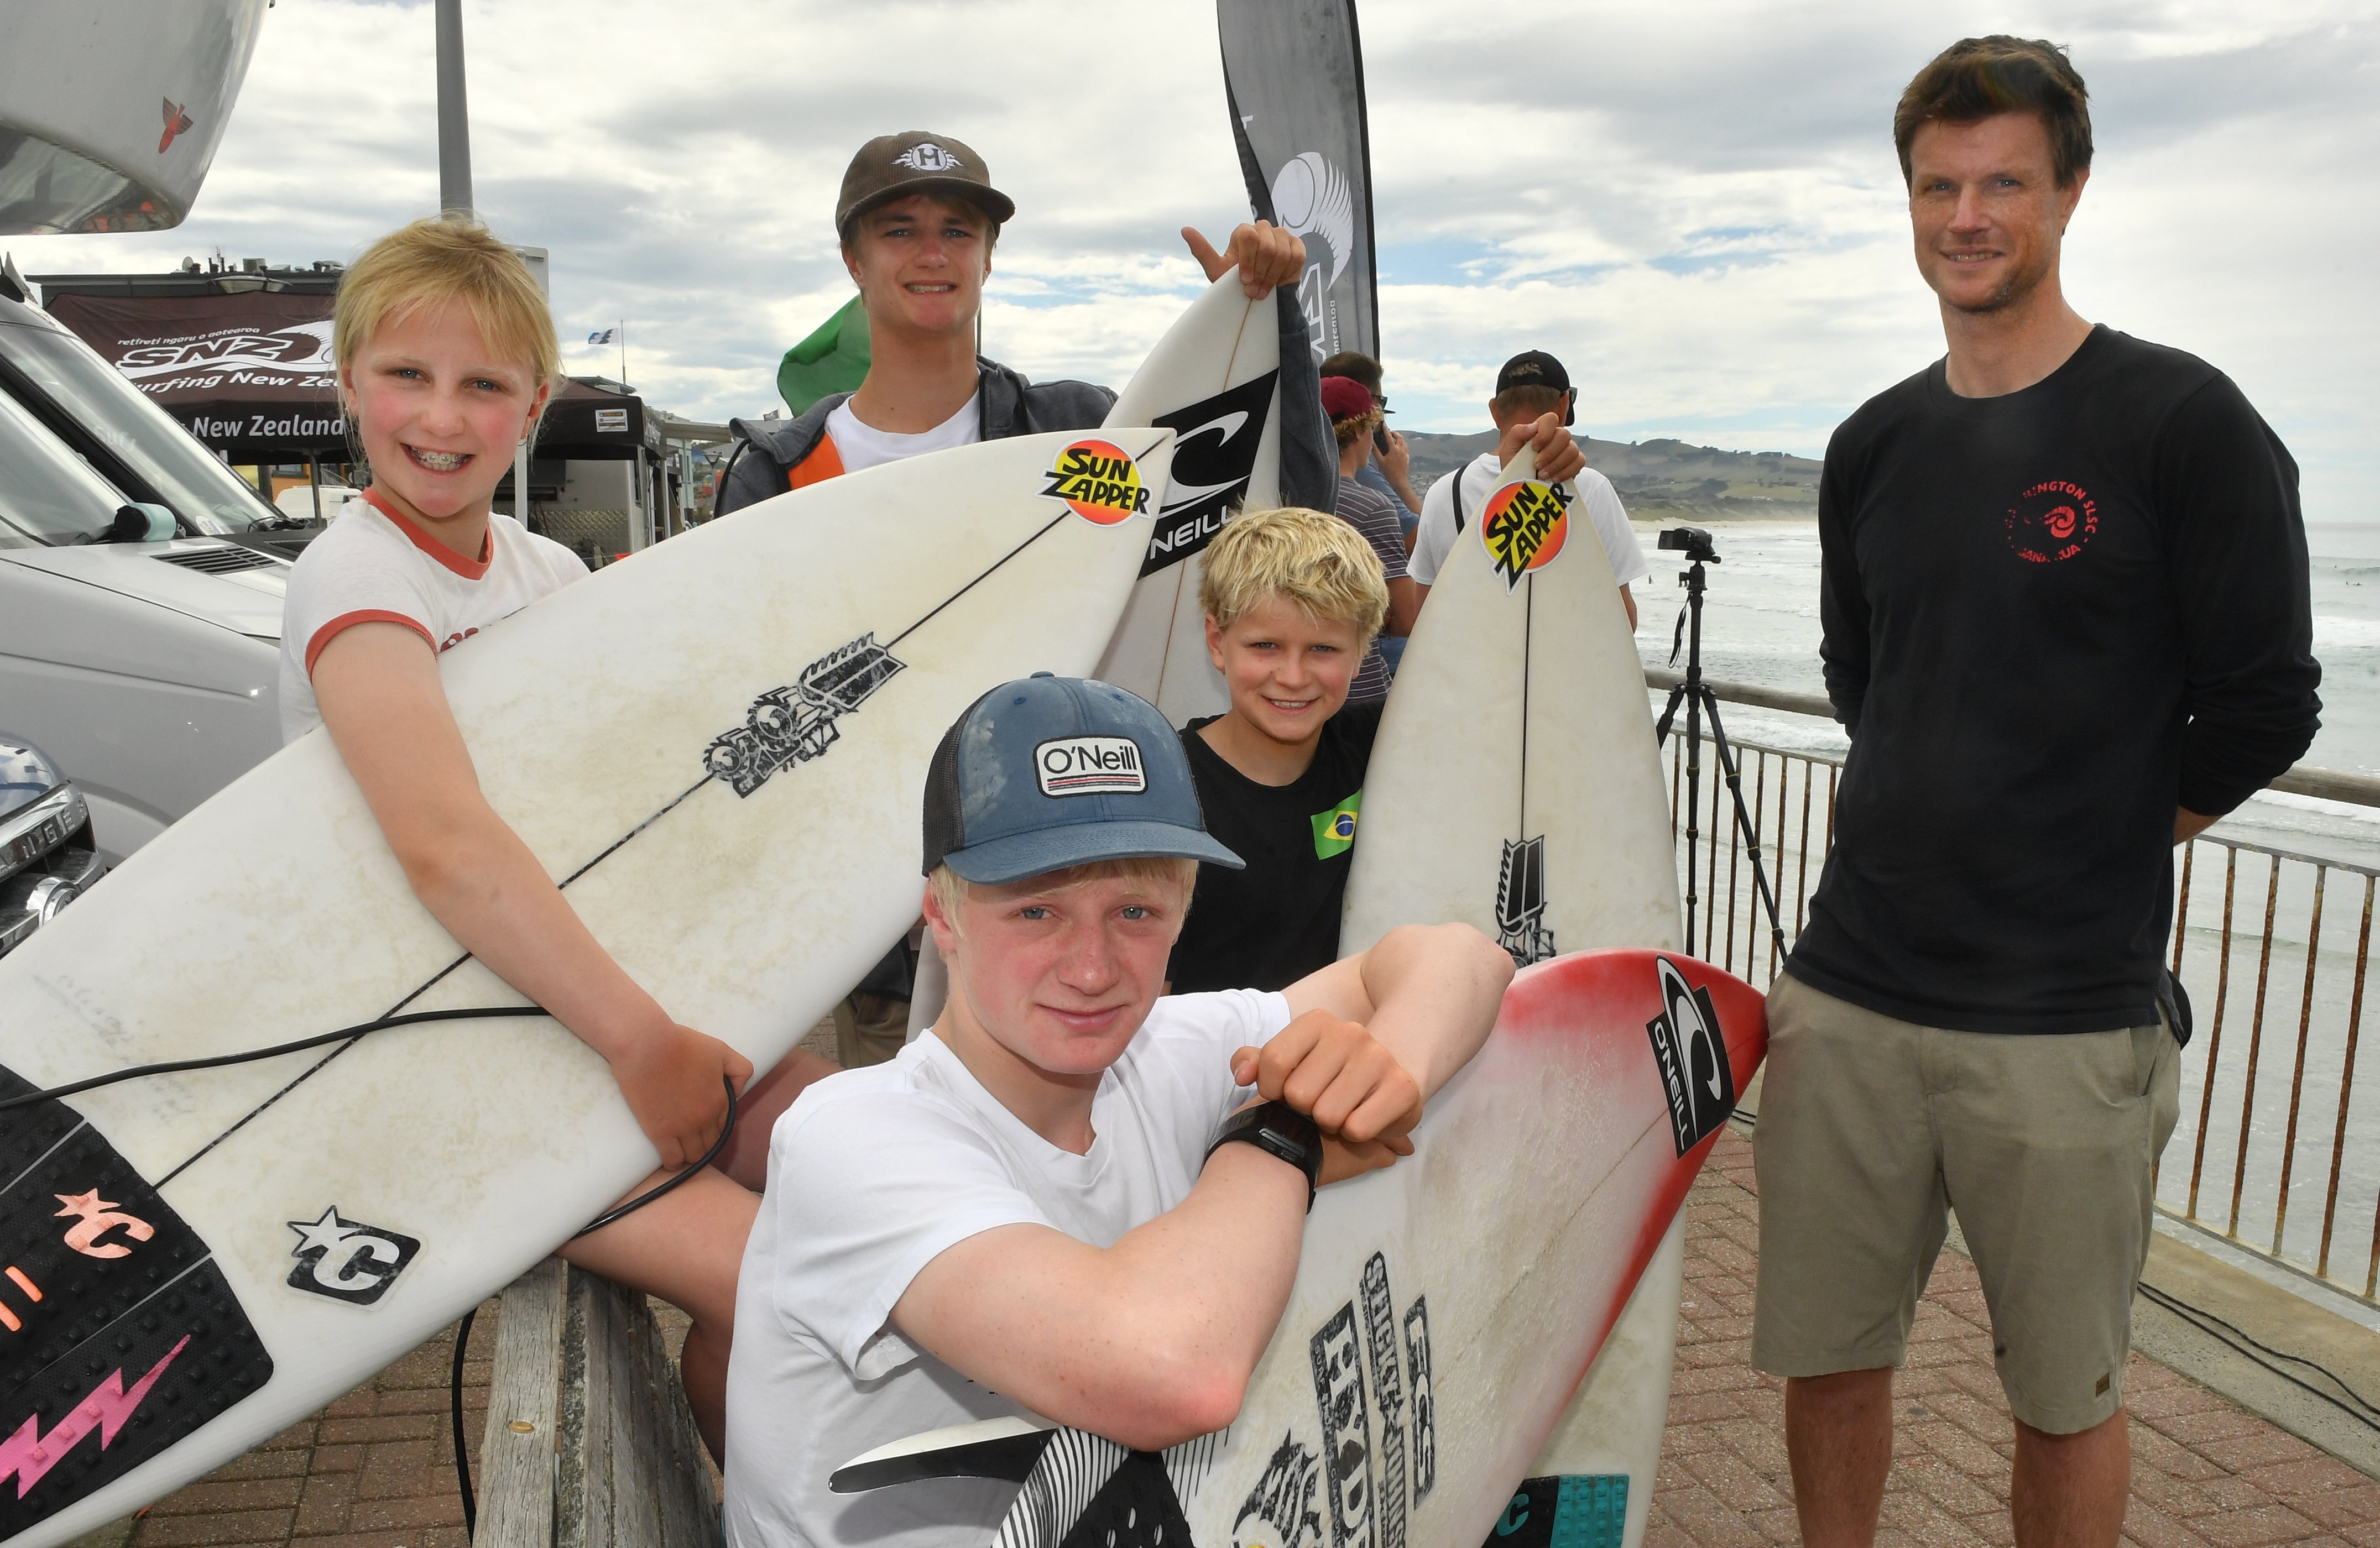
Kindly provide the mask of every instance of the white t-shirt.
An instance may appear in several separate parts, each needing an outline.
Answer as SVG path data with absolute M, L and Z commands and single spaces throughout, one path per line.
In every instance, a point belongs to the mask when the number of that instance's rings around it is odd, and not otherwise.
M 1574 509 L 1582 502 L 1612 567 L 1615 583 L 1623 586 L 1646 578 L 1651 572 L 1615 489 L 1604 475 L 1591 468 L 1583 470 L 1571 483 Z M 1408 572 L 1422 586 L 1433 586 L 1455 538 L 1452 475 L 1437 479 L 1426 495 Z M 1494 450 L 1481 454 L 1459 473 L 1465 522 L 1463 535 L 1475 538 L 1478 513 L 1503 481 L 1501 465 Z
M 937 1035 L 919 1035 L 889 1063 L 833 1074 L 805 1090 L 772 1131 L 766 1189 L 741 1266 L 726 1401 L 725 1529 L 730 1548 L 974 1548 L 990 1539 L 1018 1487 L 997 1480 L 939 1480 L 845 1495 L 829 1492 L 830 1473 L 869 1449 L 923 1432 L 1024 1411 L 910 1343 L 888 1322 L 892 1308 L 927 1263 L 965 1238 L 1005 1225 L 1038 1223 L 1100 1248 L 1179 1204 L 1193 1188 L 1216 1129 L 1252 1093 L 1234 1085 L 1228 1059 L 1240 1046 L 1262 1046 L 1291 1019 L 1282 995 L 1245 990 L 1162 998 L 1095 1094 L 1091 1151 L 1079 1156 L 1050 1145 L 999 1104 Z
M 825 427 L 844 473 L 855 473 L 877 466 L 950 448 L 977 443 L 980 439 L 980 389 L 955 415 L 929 430 L 910 435 L 883 431 L 865 424 L 852 411 L 848 398 L 830 412 Z
M 370 492 L 346 504 L 323 532 L 304 549 L 287 581 L 277 687 L 285 744 L 322 723 L 310 676 L 324 646 L 348 625 L 388 621 L 411 627 L 440 652 L 588 573 L 577 554 L 549 539 L 530 533 L 511 516 L 492 512 L 480 562 L 468 562 L 416 525 L 392 513 Z

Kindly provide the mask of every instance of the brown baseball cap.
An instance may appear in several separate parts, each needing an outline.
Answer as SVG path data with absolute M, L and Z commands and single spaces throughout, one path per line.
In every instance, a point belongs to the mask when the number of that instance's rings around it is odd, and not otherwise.
M 1004 224 L 1014 215 L 1014 202 L 990 186 L 986 163 L 970 147 L 950 137 L 921 130 L 909 130 L 878 137 L 864 144 L 850 162 L 842 184 L 834 222 L 839 235 L 847 234 L 852 221 L 870 209 L 907 193 L 925 193 L 964 200 L 982 209 L 995 224 Z

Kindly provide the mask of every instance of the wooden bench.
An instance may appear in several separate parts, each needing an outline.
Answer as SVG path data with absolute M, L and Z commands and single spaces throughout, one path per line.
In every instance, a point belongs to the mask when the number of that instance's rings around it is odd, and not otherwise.
M 551 1258 L 517 1280 L 503 1295 L 477 1489 L 476 1548 L 716 1548 L 720 1530 L 710 1470 L 675 1370 L 645 1298 Z

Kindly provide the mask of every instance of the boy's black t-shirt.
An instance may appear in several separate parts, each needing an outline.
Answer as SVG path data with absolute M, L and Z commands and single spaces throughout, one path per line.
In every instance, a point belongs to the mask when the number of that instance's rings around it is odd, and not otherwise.
M 1233 988 L 1281 989 L 1337 960 L 1342 907 L 1364 779 L 1383 707 L 1347 705 L 1323 727 L 1312 765 L 1289 786 L 1265 786 L 1240 774 L 1197 734 L 1216 718 L 1194 720 L 1181 732 L 1209 833 L 1247 863 L 1244 871 L 1201 864 L 1190 912 L 1169 961 L 1172 992 L 1181 994 Z
M 1838 797 L 1834 846 L 1788 968 L 1813 986 L 1880 1013 L 1930 1026 L 1988 1033 L 2082 1033 L 2147 1024 L 2155 1019 L 2173 886 L 2175 808 L 2225 814 L 2304 754 L 2318 723 L 2306 556 L 2294 461 L 2234 384 L 2204 361 L 2100 327 L 2046 380 L 2006 396 L 1964 399 L 1949 392 L 1940 363 L 1869 401 L 1833 435 L 1821 480 L 1823 659 L 1829 698 L 1853 737 Z

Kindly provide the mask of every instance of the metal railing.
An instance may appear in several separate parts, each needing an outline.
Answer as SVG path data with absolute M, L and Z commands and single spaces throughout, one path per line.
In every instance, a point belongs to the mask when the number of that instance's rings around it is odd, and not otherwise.
M 2283 850 L 2209 832 L 2179 848 L 2168 963 L 2194 1003 L 2195 1034 L 2182 1059 L 2180 1119 L 2159 1164 L 2157 1209 L 2265 1260 L 2377 1305 L 2380 1301 L 2380 1072 L 2361 1069 L 2375 1057 L 2360 1043 L 2379 871 L 2341 859 Z M 1840 756 L 1778 748 L 1734 735 L 1743 794 L 1777 896 L 1787 949 L 1797 939 L 1832 840 Z M 1751 887 L 1748 846 L 1734 820 L 1729 792 L 1706 745 L 1698 810 L 1697 941 L 1706 959 L 1758 985 L 1770 982 L 1782 966 Z M 2278 791 L 2380 808 L 2380 779 L 2300 766 L 2272 784 Z M 1814 695 L 1712 681 L 1720 700 L 1792 715 L 1830 716 L 1827 700 Z M 1667 745 L 1673 828 L 1683 838 L 1683 720 Z M 1648 687 L 1674 687 L 1677 674 L 1648 669 Z

